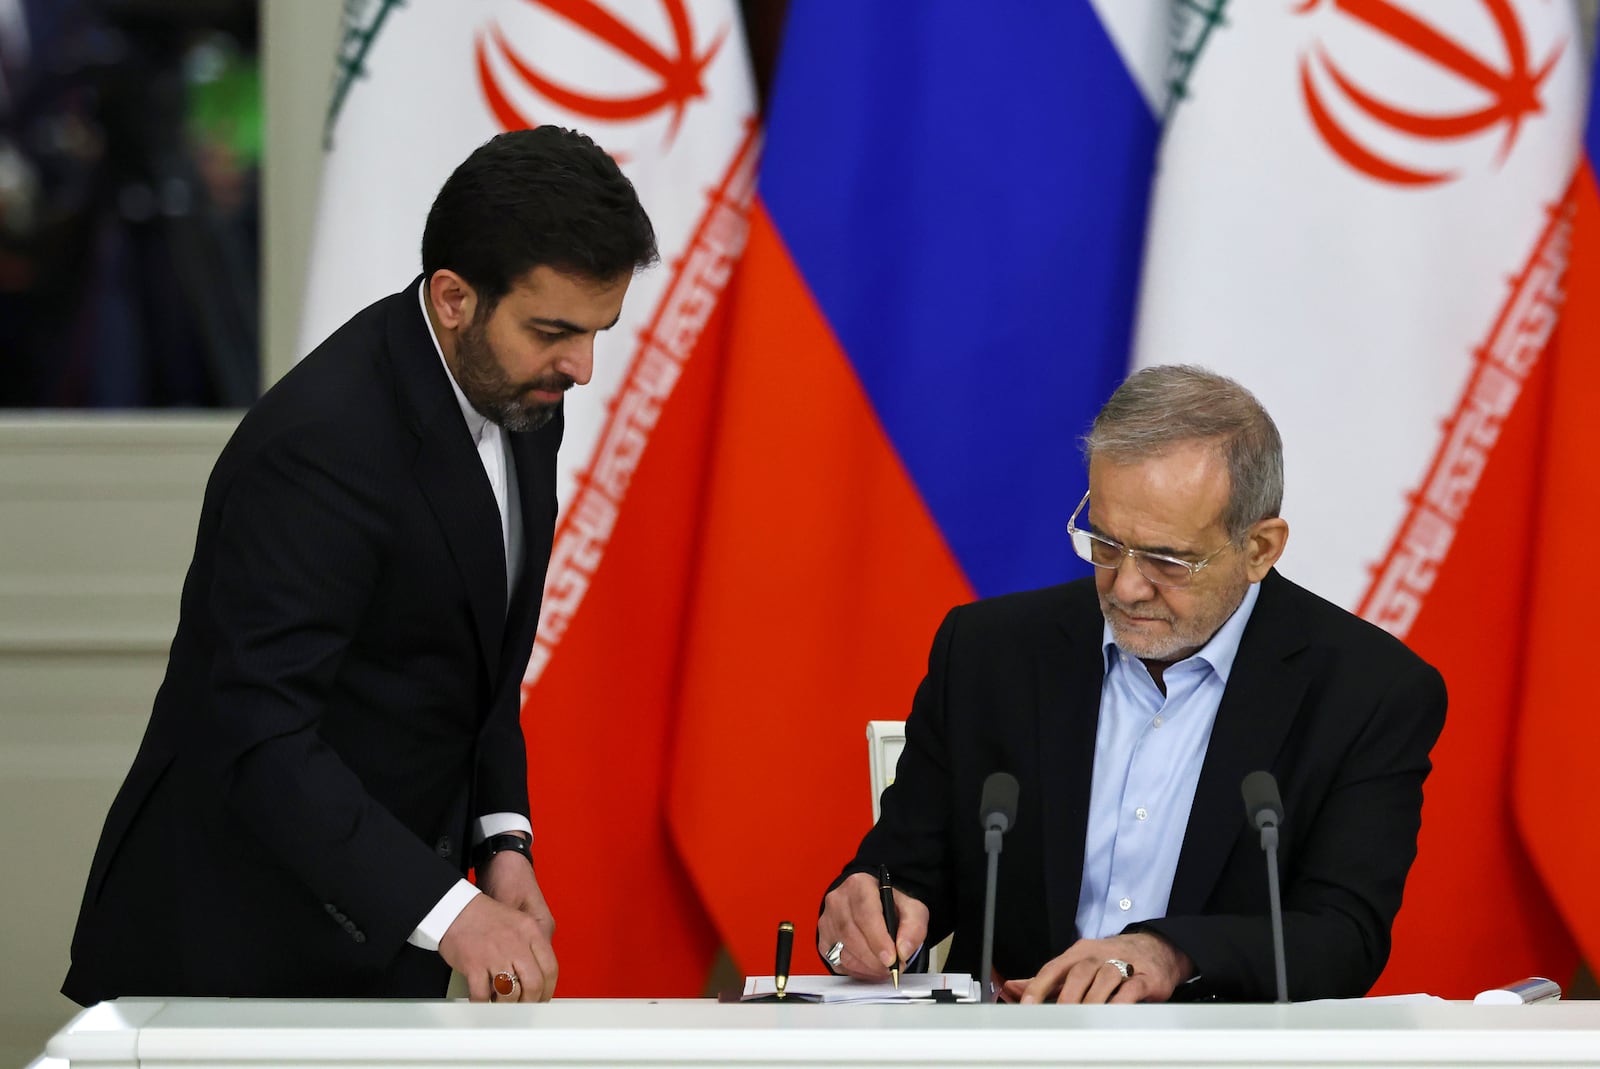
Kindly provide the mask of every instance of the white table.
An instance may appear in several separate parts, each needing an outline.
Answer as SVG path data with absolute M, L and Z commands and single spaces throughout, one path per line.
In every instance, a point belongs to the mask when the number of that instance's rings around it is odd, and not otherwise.
M 560 1000 L 544 1005 L 490 1005 L 443 1001 L 123 1000 L 84 1010 L 48 1043 L 47 1055 L 76 1067 L 303 1067 L 392 1066 L 418 1069 L 457 1066 L 726 1066 L 841 1067 L 1073 1065 L 1121 1069 L 1242 1066 L 1600 1066 L 1600 1002 L 1563 1002 L 1526 1006 L 1482 1006 L 1465 1003 L 1324 1002 L 1293 1005 L 1003 1006 L 965 1005 L 882 1006 L 732 1005 L 703 1000 Z

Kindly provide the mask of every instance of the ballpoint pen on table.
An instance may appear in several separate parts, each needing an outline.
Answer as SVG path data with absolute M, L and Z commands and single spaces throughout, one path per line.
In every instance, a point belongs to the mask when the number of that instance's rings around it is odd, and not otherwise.
M 898 913 L 893 896 L 893 892 L 887 867 L 880 864 L 878 871 L 881 902 L 888 934 L 892 941 L 897 941 Z M 894 985 L 898 990 L 901 970 L 901 965 L 897 942 L 895 949 L 896 956 L 894 963 L 890 970 Z
M 789 977 L 794 929 L 792 922 L 784 921 L 778 926 L 774 980 L 778 1000 L 785 998 L 787 984 Z

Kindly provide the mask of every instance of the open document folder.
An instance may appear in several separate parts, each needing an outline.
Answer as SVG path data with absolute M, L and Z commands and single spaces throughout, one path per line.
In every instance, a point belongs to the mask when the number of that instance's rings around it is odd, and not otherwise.
M 842 976 L 824 975 L 793 975 L 787 981 L 786 998 L 804 1002 L 845 1003 L 902 1003 L 944 1001 L 974 1002 L 979 1000 L 979 987 L 969 974 L 904 974 L 897 989 L 891 982 L 873 983 Z M 748 976 L 742 995 L 742 999 L 753 999 L 776 994 L 774 976 Z

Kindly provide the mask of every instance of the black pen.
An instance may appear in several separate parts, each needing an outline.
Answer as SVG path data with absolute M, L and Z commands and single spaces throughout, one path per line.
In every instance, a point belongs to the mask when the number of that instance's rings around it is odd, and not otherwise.
M 885 865 L 880 864 L 878 872 L 879 876 L 880 894 L 886 928 L 892 941 L 897 940 L 898 918 L 888 871 Z M 895 962 L 890 971 L 894 985 L 898 990 L 901 967 L 897 942 L 895 949 L 896 955 Z
M 778 999 L 784 999 L 790 970 L 794 925 L 788 921 L 782 921 L 778 929 L 774 979 Z

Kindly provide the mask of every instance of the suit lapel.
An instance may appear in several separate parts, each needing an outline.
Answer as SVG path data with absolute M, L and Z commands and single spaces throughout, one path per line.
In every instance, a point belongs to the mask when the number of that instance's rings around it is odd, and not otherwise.
M 1305 631 L 1289 608 L 1290 585 L 1274 571 L 1262 583 L 1259 598 L 1245 631 L 1219 707 L 1191 809 L 1188 826 L 1175 873 L 1167 912 L 1170 917 L 1201 913 L 1244 824 L 1244 813 L 1240 787 L 1243 777 L 1251 771 L 1270 768 L 1299 712 L 1309 681 L 1309 669 L 1291 662 L 1290 655 L 1306 646 Z
M 1071 611 L 1079 606 L 1070 603 L 1058 629 L 1050 634 L 1054 644 L 1038 653 L 1039 728 L 1041 805 L 1044 818 L 1044 871 L 1051 947 L 1063 950 L 1074 941 L 1093 773 L 1094 750 L 1104 666 L 1100 612 Z M 1082 593 L 1076 583 L 1067 588 L 1074 599 Z
M 506 598 L 505 560 L 499 510 L 446 373 L 427 330 L 414 285 L 397 295 L 389 319 L 389 347 L 401 399 L 410 412 L 418 443 L 412 472 L 444 536 L 453 561 L 465 585 L 485 669 L 490 679 L 496 679 L 505 624 Z

